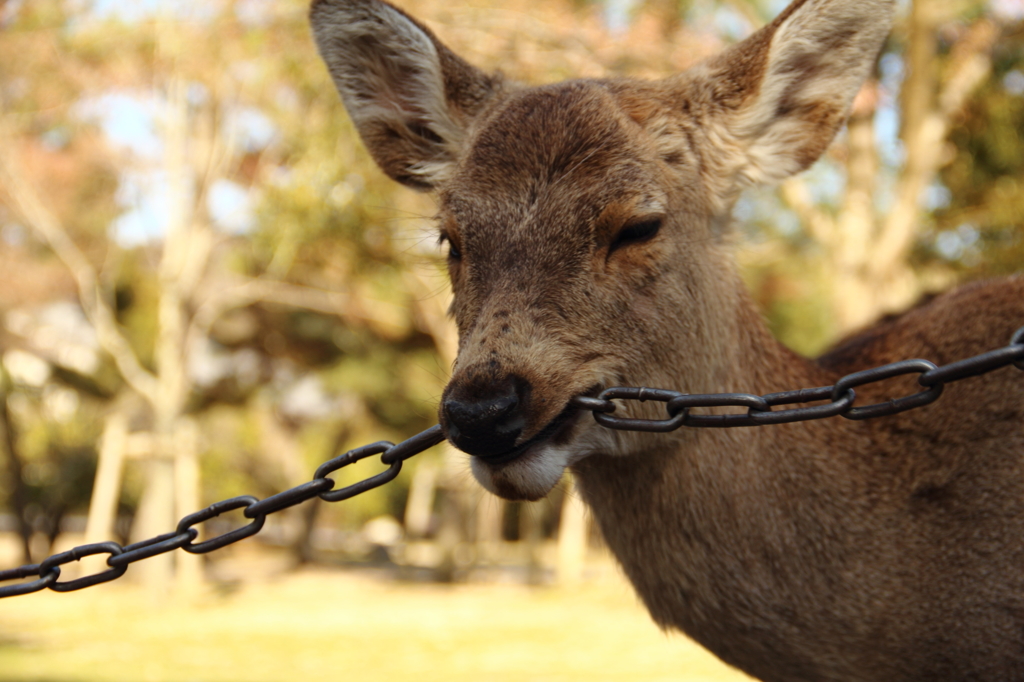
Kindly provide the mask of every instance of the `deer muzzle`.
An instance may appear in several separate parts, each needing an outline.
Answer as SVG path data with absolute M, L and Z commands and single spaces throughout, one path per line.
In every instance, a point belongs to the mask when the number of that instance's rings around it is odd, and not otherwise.
M 522 434 L 526 425 L 525 407 L 528 402 L 530 387 L 529 383 L 520 377 L 510 375 L 498 380 L 490 380 L 485 376 L 470 381 L 452 381 L 441 404 L 441 422 L 448 438 L 459 449 L 469 454 L 486 459 L 502 459 L 516 450 L 516 443 Z

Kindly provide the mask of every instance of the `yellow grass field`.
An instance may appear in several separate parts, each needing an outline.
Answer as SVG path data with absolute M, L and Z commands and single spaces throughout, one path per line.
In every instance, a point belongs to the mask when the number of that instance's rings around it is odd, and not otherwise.
M 627 584 L 619 577 L 601 579 L 571 589 L 503 584 L 444 585 L 396 582 L 385 575 L 364 571 L 311 569 L 254 579 L 231 591 L 211 589 L 188 603 L 155 604 L 137 586 L 117 582 L 69 594 L 41 593 L 0 601 L 0 680 L 7 682 L 276 682 L 299 680 L 454 682 L 652 682 L 656 681 L 737 682 L 750 679 L 721 663 L 681 635 L 663 633 L 650 620 Z

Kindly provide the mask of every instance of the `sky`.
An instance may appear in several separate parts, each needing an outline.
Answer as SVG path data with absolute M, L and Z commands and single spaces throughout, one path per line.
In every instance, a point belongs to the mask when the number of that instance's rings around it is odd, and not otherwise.
M 215 13 L 216 2 L 209 0 L 204 2 L 196 0 L 77 0 L 90 6 L 93 14 L 100 19 L 116 18 L 126 22 L 137 22 L 156 16 L 164 12 L 170 12 L 181 18 L 192 19 L 212 18 Z
M 113 146 L 127 153 L 133 160 L 122 173 L 117 198 L 125 212 L 112 224 L 112 235 L 122 246 L 129 247 L 160 239 L 166 230 L 169 202 L 165 172 L 160 168 L 163 146 L 159 130 L 164 103 L 156 93 L 112 91 L 81 102 L 78 112 L 82 119 L 96 123 L 100 126 Z M 194 0 L 77 0 L 90 3 L 92 13 L 98 20 L 114 18 L 130 23 L 145 20 L 166 11 L 195 21 L 212 16 L 215 2 Z M 229 233 L 242 233 L 253 227 L 256 197 L 244 187 L 225 179 L 217 179 L 207 192 L 207 207 L 216 226 Z M 230 121 L 244 151 L 256 151 L 270 144 L 276 132 L 268 118 L 255 109 L 241 108 Z M 713 5 L 699 0 L 695 3 L 694 20 L 711 22 L 716 30 L 737 40 L 752 28 L 735 12 L 729 9 L 712 11 Z M 626 29 L 636 0 L 607 0 L 606 19 L 610 26 Z M 246 23 L 259 24 L 271 9 L 271 0 L 243 0 L 235 10 Z M 786 0 L 778 0 L 775 4 L 784 5 Z
M 129 247 L 160 239 L 166 230 L 169 204 L 166 174 L 160 166 L 164 150 L 160 131 L 161 119 L 167 103 L 155 92 L 125 91 L 114 90 L 85 100 L 79 104 L 77 114 L 82 120 L 98 124 L 113 147 L 125 153 L 131 159 L 121 174 L 117 200 L 125 210 L 111 225 L 111 236 L 123 246 Z M 205 0 L 75 0 L 88 6 L 97 20 L 115 19 L 129 23 L 147 20 L 164 12 L 171 12 L 178 18 L 201 21 L 215 16 L 216 1 Z M 215 225 L 227 233 L 242 233 L 253 228 L 255 197 L 244 187 L 225 178 L 214 180 L 207 193 L 207 207 Z M 228 117 L 239 151 L 257 151 L 269 145 L 276 133 L 270 119 L 257 110 L 241 107 Z M 246 23 L 260 23 L 270 9 L 270 0 L 243 0 L 236 9 Z M 201 99 L 204 95 L 200 85 L 189 96 Z
M 159 238 L 165 232 L 169 198 L 166 193 L 167 177 L 161 166 L 164 145 L 158 128 L 167 103 L 158 96 L 147 92 L 112 91 L 105 94 L 85 100 L 78 105 L 76 114 L 84 120 L 98 124 L 113 147 L 125 153 L 131 160 L 121 174 L 117 200 L 126 211 L 112 225 L 112 235 L 122 246 L 133 246 Z M 214 181 L 207 195 L 207 207 L 216 226 L 229 233 L 242 233 L 252 228 L 255 197 L 243 186 L 222 178 Z M 255 152 L 269 146 L 277 132 L 268 118 L 256 109 L 240 107 L 228 116 L 227 126 L 233 129 L 227 136 L 235 140 L 238 151 Z
M 112 225 L 112 236 L 125 247 L 159 239 L 165 231 L 168 204 L 166 176 L 160 166 L 163 145 L 158 128 L 165 103 L 155 93 L 114 91 L 83 101 L 79 107 L 80 117 L 98 123 L 114 146 L 125 151 L 135 160 L 122 173 L 118 199 L 125 211 Z M 903 63 L 898 55 L 888 55 L 881 61 L 882 95 L 876 119 L 876 136 L 884 165 L 893 171 L 901 165 L 903 152 L 898 136 L 900 122 L 896 99 L 903 76 Z M 91 3 L 93 15 L 102 19 L 114 17 L 127 22 L 141 21 L 165 10 L 196 21 L 213 15 L 215 1 L 206 0 L 78 0 Z M 228 233 L 243 233 L 253 228 L 256 197 L 246 188 L 224 178 L 215 180 L 207 194 L 207 207 L 216 226 Z M 240 108 L 228 117 L 241 151 L 255 152 L 271 144 L 276 133 L 270 119 L 254 108 Z M 705 0 L 694 0 L 689 20 L 708 24 L 717 32 L 731 39 L 740 39 L 754 28 L 733 9 Z M 842 194 L 842 178 L 825 165 L 812 170 L 807 178 L 812 189 L 820 194 Z M 606 20 L 611 27 L 625 29 L 637 0 L 606 0 Z M 272 6 L 272 0 L 243 0 L 236 10 L 247 23 L 262 23 Z M 992 13 L 1004 18 L 1024 18 L 1024 0 L 989 0 Z M 932 209 L 943 203 L 942 187 L 931 188 L 923 199 Z M 1024 92 L 1024 75 L 1006 82 L 1007 90 Z M 782 10 L 788 0 L 768 0 L 766 9 L 770 15 Z M 883 191 L 877 199 L 883 205 L 888 200 Z

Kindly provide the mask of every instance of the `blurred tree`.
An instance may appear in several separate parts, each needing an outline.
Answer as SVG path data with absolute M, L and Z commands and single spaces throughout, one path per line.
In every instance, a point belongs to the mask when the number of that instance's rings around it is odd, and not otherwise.
M 820 271 L 828 272 L 834 332 L 825 337 L 862 327 L 884 313 L 903 309 L 937 280 L 949 285 L 948 270 L 929 268 L 932 263 L 911 260 L 928 216 L 927 192 L 935 186 L 939 171 L 949 160 L 944 154 L 950 129 L 971 95 L 989 74 L 991 52 L 999 31 L 997 25 L 968 3 L 951 4 L 929 0 L 913 0 L 881 61 L 892 73 L 880 83 L 869 83 L 857 98 L 844 138 L 833 149 L 825 164 L 843 166 L 837 181 L 844 183 L 843 192 L 830 191 L 832 202 L 818 202 L 806 176 L 790 180 L 781 189 L 785 201 L 801 218 L 809 246 L 821 260 Z M 884 115 L 886 125 L 899 116 L 899 138 L 879 134 L 876 121 Z M 943 33 L 951 38 L 941 47 L 936 36 Z M 821 338 L 807 345 L 818 348 L 829 338 Z
M 1024 128 L 1024 16 L 1009 16 L 993 51 L 992 69 L 987 79 L 961 113 L 950 135 L 952 161 L 940 174 L 946 192 L 944 204 L 936 210 L 934 227 L 929 236 L 933 238 L 923 250 L 922 258 L 939 258 L 970 277 L 1019 273 L 1024 263 L 1024 207 L 1024 145 L 1021 134 Z
M 24 487 L 29 460 L 62 462 L 92 451 L 105 425 L 92 533 L 108 532 L 121 503 L 112 492 L 134 453 L 151 452 L 137 534 L 157 535 L 203 502 L 241 493 L 269 494 L 307 479 L 314 465 L 343 449 L 382 438 L 400 439 L 430 425 L 458 344 L 447 314 L 446 282 L 434 242 L 431 199 L 396 186 L 379 172 L 356 136 L 308 36 L 306 0 L 173 2 L 155 12 L 151 3 L 0 2 L 0 265 L 7 278 L 0 290 L 0 347 L 7 367 L 24 352 L 49 368 L 38 386 L 12 379 L 6 394 L 25 409 L 8 411 L 11 473 Z M 781 191 L 748 193 L 736 208 L 748 239 L 743 248 L 747 276 L 780 337 L 799 350 L 813 352 L 833 337 L 967 269 L 1020 269 L 1018 122 L 1024 111 L 1017 25 L 978 4 L 915 0 L 880 61 L 878 80 L 862 92 L 847 130 L 823 162 Z M 525 82 L 623 75 L 659 77 L 681 70 L 753 29 L 781 8 L 777 1 L 633 2 L 623 25 L 609 26 L 606 2 L 478 0 L 470 6 L 435 0 L 401 2 L 469 61 Z M 392 486 L 312 514 L 289 512 L 289 541 L 309 560 L 313 524 L 354 529 L 381 513 L 410 520 L 415 534 L 436 535 L 436 517 L 450 520 L 447 568 L 455 576 L 465 542 L 500 539 L 507 509 L 481 502 L 461 454 L 426 455 Z M 80 404 L 63 436 L 44 404 L 57 387 L 75 392 Z M 43 334 L 42 311 L 71 300 L 88 324 Z M 24 519 L 25 493 L 5 484 L 5 505 Z M 562 526 L 578 531 L 564 549 L 569 567 L 584 523 L 567 515 Z M 537 538 L 558 524 L 534 518 L 522 535 Z M 949 204 L 926 200 L 945 186 Z M 408 486 L 420 491 L 406 508 Z M 341 483 L 361 475 L 345 469 Z
M 19 448 L 17 431 L 12 417 L 8 399 L 10 391 L 10 382 L 6 372 L 0 366 L 0 435 L 4 452 L 4 467 L 7 474 L 2 490 L 7 501 L 7 506 L 14 512 L 16 532 L 20 541 L 22 555 L 21 559 L 22 563 L 32 563 L 31 541 L 33 529 L 29 521 L 28 508 L 28 492 L 23 473 L 24 469 L 24 460 Z
M 4 93 L 0 169 L 5 237 L 26 242 L 15 261 L 36 263 L 56 256 L 72 275 L 79 305 L 121 381 L 148 404 L 140 424 L 151 432 L 148 481 L 135 532 L 144 537 L 166 531 L 178 517 L 198 507 L 196 413 L 227 402 L 246 410 L 265 388 L 276 394 L 273 418 L 317 427 L 340 402 L 366 423 L 346 432 L 353 441 L 424 428 L 445 376 L 432 355 L 434 332 L 450 347 L 451 337 L 436 306 L 421 304 L 414 315 L 404 285 L 408 262 L 423 266 L 416 230 L 365 219 L 364 204 L 389 198 L 361 179 L 370 162 L 357 153 L 337 154 L 338 128 L 346 124 L 307 37 L 305 3 L 293 2 L 271 13 L 249 3 L 232 3 L 129 20 L 98 15 L 90 8 L 43 2 L 16 13 L 6 30 L 15 38 L 3 44 L 20 59 L 4 59 L 5 82 L 23 84 Z M 117 211 L 121 194 L 156 177 L 158 210 L 145 211 L 146 196 Z M 229 210 L 254 213 L 248 224 L 218 214 L 218 194 L 234 198 Z M 260 487 L 291 485 L 310 473 L 289 461 L 284 478 Z M 165 585 L 168 567 L 152 560 L 141 569 Z M 22 313 L 46 302 L 17 296 L 7 303 Z M 57 72 L 68 82 L 63 90 L 33 74 Z M 54 183 L 46 170 L 61 161 L 65 182 Z M 120 465 L 100 468 L 107 476 L 120 477 Z M 261 197 L 261 206 L 246 210 L 247 196 Z M 134 121 L 118 117 L 124 108 L 133 109 Z M 114 177 L 114 182 L 97 186 L 95 177 Z M 212 47 L 201 52 L 186 48 L 195 43 Z M 105 217 L 93 220 L 98 206 L 107 208 Z M 108 418 L 124 419 L 116 404 Z

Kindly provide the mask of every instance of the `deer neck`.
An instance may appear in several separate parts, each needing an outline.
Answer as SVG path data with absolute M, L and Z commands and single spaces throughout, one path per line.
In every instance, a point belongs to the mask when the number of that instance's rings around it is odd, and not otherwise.
M 784 629 L 772 617 L 773 609 L 784 609 L 793 603 L 793 576 L 810 557 L 800 555 L 802 527 L 825 527 L 823 517 L 840 513 L 826 505 L 821 509 L 793 502 L 791 477 L 805 475 L 806 451 L 814 450 L 806 439 L 806 424 L 783 427 L 716 429 L 687 429 L 652 437 L 647 448 L 631 454 L 599 453 L 581 460 L 572 469 L 583 498 L 591 508 L 607 542 L 658 624 L 678 627 L 736 666 L 763 649 L 785 646 Z M 696 391 L 686 375 L 677 378 L 689 392 L 739 391 L 760 394 L 794 388 L 827 385 L 833 379 L 811 361 L 794 354 L 773 338 L 746 291 L 736 288 L 728 301 L 711 301 L 716 308 L 731 311 L 714 326 L 715 333 L 725 335 L 699 352 L 703 384 Z M 678 357 L 695 357 L 693 348 L 679 348 Z M 833 476 L 829 471 L 814 471 L 813 476 Z

